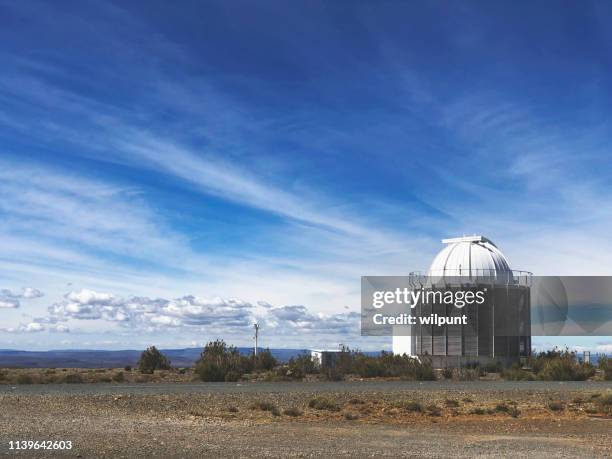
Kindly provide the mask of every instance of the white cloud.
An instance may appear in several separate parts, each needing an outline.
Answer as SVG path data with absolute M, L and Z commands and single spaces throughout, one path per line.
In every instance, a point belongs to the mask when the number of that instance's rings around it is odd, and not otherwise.
M 35 320 L 28 323 L 23 324 L 23 323 L 16 327 L 0 328 L 0 331 L 11 333 L 21 334 L 26 333 L 36 333 L 48 331 L 48 332 L 67 333 L 70 331 L 68 326 L 60 324 L 56 324 L 44 323 L 40 321 Z
M 75 174 L 35 164 L 19 164 L 6 160 L 0 160 L 0 212 L 5 213 L 4 220 L 6 224 L 2 232 L 8 237 L 18 239 L 27 234 L 39 244 L 44 243 L 58 250 L 68 246 L 73 250 L 77 246 L 83 254 L 80 261 L 87 261 L 87 256 L 101 258 L 114 254 L 149 260 L 157 264 L 167 265 L 177 258 L 187 256 L 190 252 L 184 239 L 172 231 L 165 229 L 160 219 L 132 187 L 106 183 L 93 179 L 87 179 Z M 19 252 L 13 257 L 13 248 L 9 246 L 0 248 L 0 255 L 10 259 L 19 258 Z M 62 253 L 52 261 L 56 263 L 61 260 Z
M 41 297 L 45 295 L 39 290 L 31 287 L 24 287 L 21 294 L 21 298 L 28 299 L 33 299 Z
M 18 300 L 11 298 L 4 298 L 0 297 L 0 308 L 8 308 L 6 309 L 13 308 L 17 308 L 20 306 L 20 302 Z
M 63 301 L 49 306 L 49 318 L 35 319 L 39 323 L 53 323 L 57 322 L 98 320 L 110 323 L 117 323 L 122 327 L 139 331 L 163 330 L 169 328 L 180 328 L 186 330 L 212 331 L 233 334 L 250 331 L 253 323 L 258 321 L 277 336 L 288 336 L 307 331 L 319 334 L 340 336 L 359 333 L 359 313 L 323 314 L 312 314 L 305 306 L 297 305 L 275 307 L 265 302 L 263 306 L 238 299 L 213 298 L 207 299 L 190 295 L 170 300 L 158 298 L 138 297 L 123 298 L 117 295 L 89 290 L 67 292 Z
M 612 354 L 612 342 L 608 342 L 610 343 L 598 343 L 595 348 L 595 351 L 608 354 Z
M 268 309 L 260 316 L 268 328 L 281 330 L 284 333 L 294 334 L 311 331 L 311 332 L 337 334 L 340 336 L 350 335 L 355 336 L 359 334 L 359 321 L 360 315 L 355 312 L 340 313 L 336 314 L 310 313 L 306 307 L 299 305 L 288 305 L 290 306 L 275 307 Z
M 62 320 L 67 320 L 71 318 L 81 320 L 95 320 L 100 319 L 108 321 L 116 321 L 121 322 L 129 319 L 129 315 L 121 299 L 111 294 L 95 292 L 95 291 L 84 289 L 80 291 L 72 291 L 65 295 L 65 301 L 51 305 L 48 309 L 52 317 Z
M 10 290 L 6 289 L 0 290 L 0 308 L 16 308 L 20 307 L 20 299 L 34 299 L 42 297 L 43 293 L 39 290 L 31 287 L 23 287 L 20 293 L 15 293 Z
M 36 322 L 32 322 L 30 323 L 29 323 L 24 326 L 22 331 L 30 333 L 31 332 L 40 332 L 45 330 L 45 326 L 42 324 Z

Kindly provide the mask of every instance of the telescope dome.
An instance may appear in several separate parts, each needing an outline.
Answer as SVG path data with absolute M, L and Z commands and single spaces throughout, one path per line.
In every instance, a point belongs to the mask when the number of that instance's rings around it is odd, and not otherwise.
M 493 242 L 482 236 L 467 236 L 441 240 L 446 246 L 434 259 L 429 270 L 429 276 L 436 278 L 458 277 L 459 278 L 480 281 L 510 282 L 512 278 L 512 271 L 506 258 Z

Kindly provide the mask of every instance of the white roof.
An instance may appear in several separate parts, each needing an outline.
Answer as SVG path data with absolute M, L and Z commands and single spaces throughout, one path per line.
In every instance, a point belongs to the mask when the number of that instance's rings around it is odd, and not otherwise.
M 461 237 L 441 240 L 447 246 L 434 258 L 429 271 L 429 276 L 453 276 L 485 278 L 490 277 L 505 279 L 512 275 L 512 271 L 507 260 L 501 251 L 488 239 L 482 236 L 465 236 Z

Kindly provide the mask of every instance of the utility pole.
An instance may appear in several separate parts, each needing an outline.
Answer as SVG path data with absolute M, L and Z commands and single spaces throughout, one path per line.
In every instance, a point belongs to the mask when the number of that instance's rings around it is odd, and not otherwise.
M 254 357 L 257 357 L 258 343 L 258 338 L 259 324 L 255 323 L 254 325 L 255 333 L 254 338 L 255 342 L 254 353 Z

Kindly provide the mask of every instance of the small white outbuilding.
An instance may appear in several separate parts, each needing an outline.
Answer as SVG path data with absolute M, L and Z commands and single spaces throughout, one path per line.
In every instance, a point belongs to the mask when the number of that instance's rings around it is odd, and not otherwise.
M 340 354 L 343 351 L 337 350 L 311 350 L 311 359 L 318 367 L 323 368 L 329 368 L 333 367 L 337 364 Z

